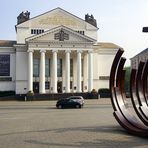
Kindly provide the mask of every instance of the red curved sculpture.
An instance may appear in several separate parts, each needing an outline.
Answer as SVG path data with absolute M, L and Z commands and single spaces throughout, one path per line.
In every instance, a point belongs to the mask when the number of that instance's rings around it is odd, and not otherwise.
M 148 107 L 148 86 L 147 88 L 148 82 L 148 78 L 147 80 L 148 76 L 148 59 L 147 62 L 145 64 L 142 75 L 142 84 L 144 99 L 146 100 L 144 100 L 146 103 Z
M 141 73 L 139 69 L 139 74 L 138 72 L 137 74 L 135 70 L 133 70 L 131 78 L 132 86 L 131 91 L 133 99 L 132 100 L 134 108 L 135 109 L 128 108 L 124 90 L 124 84 L 125 70 L 123 70 L 126 59 L 121 57 L 124 51 L 122 50 L 124 49 L 119 49 L 115 57 L 111 68 L 110 77 L 110 84 L 111 100 L 114 111 L 114 115 L 119 124 L 124 128 L 130 133 L 135 135 L 144 136 L 148 136 L 148 127 L 139 116 L 139 113 L 141 113 L 140 116 L 142 114 L 140 110 L 136 110 L 137 108 L 134 98 L 137 97 L 138 94 L 141 95 L 137 92 L 140 91 L 142 89 L 146 97 L 146 89 L 144 83 L 139 82 L 138 79 L 139 75 L 141 76 L 142 73 Z M 144 80 L 145 80 L 145 76 L 147 72 L 147 70 L 146 69 L 144 73 L 143 71 L 143 77 L 140 78 Z M 136 84 L 138 85 L 135 85 L 135 75 L 137 79 Z M 142 97 L 140 97 L 136 99 L 140 101 L 141 101 L 140 98 Z M 139 88 L 139 84 L 141 84 L 142 85 Z M 141 65 L 140 68 L 141 69 L 143 69 Z M 142 86 L 144 87 L 141 88 L 141 87 Z
M 140 62 L 139 67 L 138 65 L 138 70 L 132 70 L 130 83 L 131 97 L 133 105 L 134 108 L 137 114 L 144 124 L 148 126 L 148 107 L 146 101 L 144 97 L 143 87 L 143 83 L 142 79 L 146 79 L 142 77 L 142 75 L 145 63 L 144 62 Z

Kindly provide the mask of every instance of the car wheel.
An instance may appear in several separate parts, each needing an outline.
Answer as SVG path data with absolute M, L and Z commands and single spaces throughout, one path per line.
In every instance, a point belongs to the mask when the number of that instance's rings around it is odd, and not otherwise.
M 63 108 L 62 105 L 58 105 L 58 108 L 61 109 Z
M 81 105 L 76 105 L 76 108 L 81 108 Z

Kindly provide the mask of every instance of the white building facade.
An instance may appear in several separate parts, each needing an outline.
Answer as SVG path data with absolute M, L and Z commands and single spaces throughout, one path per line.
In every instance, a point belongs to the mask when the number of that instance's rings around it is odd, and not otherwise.
M 19 15 L 18 20 L 18 24 L 14 27 L 16 27 L 16 41 L 0 41 L 0 91 L 10 90 L 14 90 L 18 94 L 25 94 L 29 91 L 33 91 L 40 94 L 49 93 L 91 92 L 94 89 L 98 91 L 99 88 L 109 88 L 109 77 L 111 65 L 115 55 L 119 47 L 112 43 L 105 43 L 97 42 L 98 28 L 94 19 L 93 16 L 86 15 L 84 20 L 60 8 L 57 8 L 50 11 L 30 19 L 28 12 L 23 12 Z M 89 19 L 91 20 L 89 23 Z

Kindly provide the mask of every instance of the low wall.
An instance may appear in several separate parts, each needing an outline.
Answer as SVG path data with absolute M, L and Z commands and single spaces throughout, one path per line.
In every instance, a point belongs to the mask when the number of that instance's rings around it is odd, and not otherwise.
M 98 99 L 98 94 L 92 95 L 93 94 L 86 92 L 88 93 L 57 93 L 53 94 L 55 93 L 49 94 L 34 94 L 34 96 L 33 97 L 29 97 L 29 98 L 25 95 L 27 94 L 18 94 L 14 96 L 0 97 L 0 101 L 15 100 L 22 101 L 26 101 L 30 100 L 35 101 L 50 100 L 56 100 L 69 97 L 70 96 L 81 96 L 85 99 Z

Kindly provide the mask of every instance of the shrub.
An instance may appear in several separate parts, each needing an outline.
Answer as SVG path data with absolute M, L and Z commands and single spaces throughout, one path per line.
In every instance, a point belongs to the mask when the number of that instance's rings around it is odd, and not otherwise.
M 95 89 L 91 89 L 93 90 L 90 92 L 90 94 L 89 98 L 94 99 L 98 99 L 98 94 L 96 90 Z
M 98 92 L 94 89 L 92 89 L 91 93 L 96 93 Z
M 98 91 L 98 92 L 100 96 L 100 98 L 109 98 L 110 96 L 110 90 L 107 88 L 100 88 Z
M 34 96 L 34 92 L 32 91 L 28 91 L 27 94 L 27 96 Z
M 11 96 L 15 95 L 15 91 L 0 91 L 0 97 Z
M 28 91 L 26 95 L 27 95 L 27 100 L 31 100 L 29 101 L 33 100 L 34 94 L 34 92 L 32 91 Z

